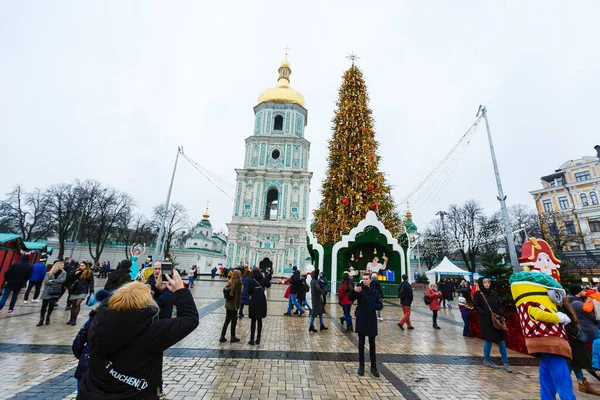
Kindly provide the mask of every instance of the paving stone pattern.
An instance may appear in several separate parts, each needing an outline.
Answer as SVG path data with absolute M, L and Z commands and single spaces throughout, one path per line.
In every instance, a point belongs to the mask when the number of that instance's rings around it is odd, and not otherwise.
M 263 322 L 263 338 L 260 346 L 248 346 L 250 321 L 247 317 L 239 320 L 236 334 L 243 341 L 234 344 L 218 342 L 225 315 L 221 289 L 226 281 L 217 279 L 213 281 L 198 281 L 192 291 L 199 309 L 200 326 L 190 335 L 165 353 L 163 376 L 168 399 L 428 399 L 539 399 L 537 359 L 509 351 L 509 356 L 514 374 L 482 366 L 482 340 L 462 337 L 462 322 L 458 309 L 441 309 L 438 319 L 441 330 L 432 329 L 430 311 L 417 300 L 414 305 L 412 315 L 414 331 L 401 331 L 396 324 L 403 314 L 396 299 L 387 299 L 376 345 L 381 378 L 371 377 L 368 366 L 364 377 L 358 377 L 357 335 L 346 333 L 339 319 L 343 314 L 335 299 L 329 299 L 326 309 L 325 324 L 330 330 L 309 334 L 309 317 L 286 317 L 287 300 L 283 298 L 285 287 L 277 284 L 268 290 L 269 305 L 268 316 Z M 0 316 L 0 386 L 0 399 L 76 399 L 76 382 L 73 375 L 77 362 L 71 354 L 71 343 L 79 328 L 86 321 L 89 308 L 83 307 L 76 327 L 64 325 L 69 318 L 62 299 L 60 308 L 54 312 L 51 326 L 36 327 L 41 303 L 18 304 L 13 317 Z M 576 391 L 577 398 L 589 400 L 593 397 Z M 496 346 L 492 353 L 495 362 L 501 363 Z M 591 384 L 600 389 L 600 383 L 590 378 Z M 101 287 L 105 281 L 98 279 L 96 284 Z

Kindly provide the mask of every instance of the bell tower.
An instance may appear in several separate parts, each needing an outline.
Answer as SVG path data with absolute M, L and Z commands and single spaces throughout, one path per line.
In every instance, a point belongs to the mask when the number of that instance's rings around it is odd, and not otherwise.
M 245 157 L 242 169 L 236 169 L 236 191 L 232 219 L 228 226 L 227 267 L 235 267 L 240 265 L 257 266 L 264 270 L 272 266 L 274 273 L 287 273 L 289 264 L 301 266 L 308 255 L 306 248 L 306 227 L 308 215 L 310 184 L 312 173 L 308 171 L 310 144 L 304 137 L 308 111 L 304 107 L 304 95 L 290 87 L 291 66 L 286 56 L 278 70 L 277 87 L 266 89 L 260 96 L 254 109 L 255 118 L 253 134 L 245 139 Z

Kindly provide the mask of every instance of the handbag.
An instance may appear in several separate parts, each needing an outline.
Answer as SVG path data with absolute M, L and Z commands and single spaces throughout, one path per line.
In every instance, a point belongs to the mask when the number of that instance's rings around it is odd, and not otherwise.
M 481 292 L 481 294 L 488 307 L 489 311 L 490 311 L 493 325 L 494 328 L 501 331 L 507 331 L 508 329 L 506 325 L 505 318 L 493 312 L 483 292 Z
M 226 287 L 223 288 L 223 293 L 225 301 L 226 300 L 230 300 L 232 297 L 230 292 L 230 288 L 226 286 Z
M 48 285 L 48 289 L 47 291 L 48 295 L 53 296 L 58 296 L 61 294 L 62 290 L 61 285 Z
M 430 305 L 432 300 L 427 296 L 426 295 L 423 297 L 423 301 L 427 307 L 428 306 Z

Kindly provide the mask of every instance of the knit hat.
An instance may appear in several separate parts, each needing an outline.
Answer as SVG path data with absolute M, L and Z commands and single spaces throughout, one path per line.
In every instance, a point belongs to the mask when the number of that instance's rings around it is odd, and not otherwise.
M 569 294 L 573 296 L 575 296 L 580 293 L 583 289 L 584 288 L 580 285 L 576 284 L 573 284 L 569 286 Z
M 117 267 L 117 269 L 125 269 L 129 270 L 132 265 L 132 263 L 130 260 L 126 259 L 122 260 Z
M 464 297 L 460 296 L 458 298 L 459 303 L 464 303 L 466 300 Z
M 293 266 L 292 270 L 295 271 L 297 270 L 297 266 Z

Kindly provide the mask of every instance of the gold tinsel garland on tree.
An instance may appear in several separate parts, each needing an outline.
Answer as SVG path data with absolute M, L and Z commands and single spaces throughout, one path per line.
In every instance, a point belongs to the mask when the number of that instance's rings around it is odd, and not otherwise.
M 311 227 L 319 242 L 323 244 L 333 244 L 341 239 L 341 234 L 346 234 L 364 218 L 369 210 L 375 211 L 386 228 L 395 236 L 399 234 L 400 223 L 391 194 L 383 173 L 379 169 L 380 157 L 377 153 L 378 143 L 375 139 L 372 112 L 368 107 L 369 98 L 361 71 L 353 64 L 344 74 L 332 126 L 333 136 L 329 142 L 329 157 L 326 178 L 322 186 L 322 200 L 319 207 L 314 214 L 316 223 Z

